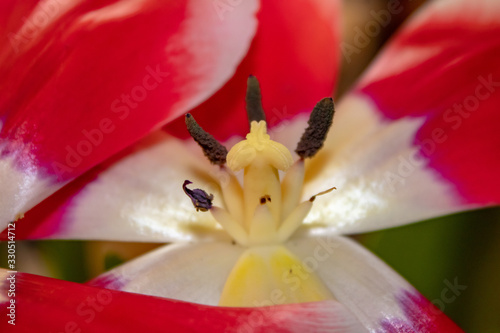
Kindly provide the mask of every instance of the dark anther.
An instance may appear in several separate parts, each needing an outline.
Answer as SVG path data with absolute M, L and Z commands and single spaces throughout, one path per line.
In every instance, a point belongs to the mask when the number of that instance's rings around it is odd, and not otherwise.
M 249 125 L 253 120 L 258 122 L 262 120 L 266 120 L 264 112 L 262 106 L 261 97 L 261 93 L 259 83 L 256 77 L 250 74 L 247 81 L 246 106 L 247 113 L 249 122 Z
M 212 206 L 213 194 L 208 195 L 205 191 L 201 189 L 197 189 L 191 190 L 187 188 L 187 185 L 192 184 L 192 182 L 188 180 L 185 180 L 182 187 L 187 196 L 190 198 L 193 204 L 197 211 L 202 211 L 204 212 L 210 209 Z
M 332 98 L 325 98 L 318 102 L 311 113 L 308 123 L 308 127 L 303 134 L 299 142 L 295 151 L 302 159 L 307 158 L 315 155 L 323 145 L 330 127 L 332 124 L 334 112 L 334 104 Z
M 260 204 L 262 205 L 266 203 L 266 198 L 265 197 L 261 197 L 260 200 Z
M 197 123 L 194 118 L 191 114 L 186 114 L 185 120 L 187 128 L 190 134 L 193 138 L 201 147 L 205 155 L 210 161 L 212 164 L 223 165 L 226 161 L 226 157 L 228 152 L 226 148 L 221 144 L 211 135 L 203 130 Z

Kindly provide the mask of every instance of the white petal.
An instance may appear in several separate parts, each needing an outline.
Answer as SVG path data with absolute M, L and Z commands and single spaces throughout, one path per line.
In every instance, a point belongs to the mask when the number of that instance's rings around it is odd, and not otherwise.
M 414 145 L 415 135 L 425 120 L 421 118 L 403 118 L 397 121 L 388 121 L 379 114 L 374 105 L 357 95 L 351 95 L 338 105 L 333 124 L 324 146 L 315 157 L 306 161 L 306 173 L 302 200 L 331 187 L 337 187 L 336 191 L 317 198 L 305 222 L 316 229 L 311 232 L 318 234 L 326 233 L 337 234 L 356 233 L 392 227 L 478 207 L 464 202 L 454 187 L 434 169 L 427 167 L 428 162 L 424 157 L 416 156 L 419 148 Z M 300 128 L 306 128 L 306 117 L 299 116 L 274 135 L 290 146 L 297 142 L 301 134 Z
M 182 184 L 187 179 L 193 182 L 190 188 L 200 188 L 215 195 L 215 204 L 222 206 L 217 169 L 210 165 L 198 146 L 193 142 L 176 139 L 159 130 L 135 146 L 131 152 L 97 173 L 94 178 L 72 197 L 42 224 L 40 230 L 50 230 L 49 238 L 80 239 L 94 239 L 138 241 L 186 241 L 203 238 L 218 239 L 229 239 L 208 212 L 197 212 L 183 191 Z M 30 237 L 38 238 L 36 233 Z
M 168 245 L 120 266 L 92 280 L 90 284 L 102 287 L 169 298 L 208 305 L 217 305 L 227 278 L 243 250 L 240 246 L 231 243 L 213 242 L 205 243 Z
M 301 259 L 304 266 L 317 274 L 330 289 L 337 300 L 351 310 L 369 331 L 381 329 L 380 325 L 384 322 L 391 322 L 404 321 L 411 326 L 410 320 L 401 305 L 401 298 L 407 293 L 419 294 L 412 286 L 378 258 L 348 238 L 337 236 L 329 236 L 331 237 L 299 239 L 292 240 L 287 243 L 287 247 Z
M 4 229 L 9 221 L 15 220 L 23 215 L 22 214 L 42 200 L 47 196 L 53 193 L 63 185 L 55 184 L 45 178 L 34 168 L 26 168 L 26 170 L 20 170 L 16 165 L 15 158 L 5 157 L 0 160 L 0 176 L 3 195 L 0 198 L 0 229 Z M 0 145 L 0 149 L 3 149 L 3 145 Z M 1 129 L 1 120 L 0 122 L 0 131 Z

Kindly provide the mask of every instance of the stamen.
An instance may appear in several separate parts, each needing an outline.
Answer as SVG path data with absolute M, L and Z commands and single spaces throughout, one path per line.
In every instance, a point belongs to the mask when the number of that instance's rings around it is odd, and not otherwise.
M 233 217 L 224 209 L 220 208 L 216 206 L 214 206 L 209 210 L 214 218 L 221 226 L 237 243 L 244 246 L 248 245 L 248 235 L 243 226 L 233 219 Z
M 235 220 L 240 222 L 243 226 L 243 217 L 244 213 L 243 202 L 243 190 L 238 180 L 232 172 L 224 167 L 219 168 L 221 172 L 219 175 L 221 191 L 222 191 L 222 197 L 224 200 L 226 210 L 228 211 Z
M 202 129 L 197 123 L 192 115 L 188 113 L 185 117 L 185 122 L 188 130 L 190 134 L 193 138 L 200 146 L 202 148 L 205 155 L 210 161 L 213 164 L 222 165 L 226 163 L 226 157 L 228 152 L 226 148 L 221 144 L 211 135 Z
M 296 206 L 288 216 L 283 222 L 278 231 L 278 239 L 282 242 L 286 241 L 299 227 L 311 209 L 313 205 L 311 201 L 306 201 L 297 206 Z
M 213 194 L 208 195 L 205 191 L 201 189 L 197 189 L 191 190 L 187 188 L 187 185 L 192 184 L 192 182 L 188 180 L 185 180 L 182 186 L 185 193 L 191 200 L 193 204 L 197 211 L 205 212 L 212 208 L 212 201 L 214 198 Z
M 334 190 L 336 190 L 336 187 L 332 187 L 332 188 L 326 190 L 318 193 L 317 194 L 312 196 L 309 200 L 311 202 L 313 202 L 316 198 L 318 196 L 323 195 L 329 193 Z
M 330 127 L 332 124 L 334 112 L 334 104 L 332 98 L 325 98 L 318 102 L 311 113 L 308 123 L 308 127 L 305 131 L 300 140 L 295 151 L 303 159 L 314 156 L 323 145 Z
M 313 196 L 307 201 L 302 202 L 300 205 L 296 206 L 283 222 L 278 231 L 278 239 L 283 242 L 291 236 L 298 228 L 302 223 L 305 217 L 306 217 L 313 205 L 313 201 L 315 200 L 317 196 L 326 194 L 337 188 L 333 187 Z
M 259 83 L 255 76 L 250 75 L 247 80 L 246 106 L 249 123 L 250 125 L 254 121 L 258 122 L 262 120 L 264 121 L 266 120 L 262 105 L 261 98 L 261 93 Z

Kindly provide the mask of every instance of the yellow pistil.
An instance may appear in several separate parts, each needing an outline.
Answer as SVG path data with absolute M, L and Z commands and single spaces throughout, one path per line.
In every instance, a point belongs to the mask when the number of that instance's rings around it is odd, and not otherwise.
M 242 203 L 243 214 L 238 214 L 228 206 L 226 211 L 215 207 L 211 209 L 213 215 L 236 242 L 248 248 L 231 271 L 218 304 L 224 306 L 253 306 L 314 301 L 334 298 L 330 292 L 313 272 L 307 272 L 298 258 L 292 254 L 281 244 L 287 240 L 300 225 L 312 206 L 310 200 L 299 204 L 304 176 L 304 162 L 301 158 L 291 167 L 293 162 L 291 153 L 285 146 L 272 140 L 267 133 L 266 121 L 252 121 L 250 132 L 245 139 L 233 146 L 227 156 L 227 165 L 234 172 L 244 169 L 243 187 L 241 191 L 234 175 L 223 191 L 225 197 L 230 196 L 233 203 L 239 199 Z M 278 170 L 285 171 L 290 170 L 281 185 Z
M 244 225 L 246 230 L 251 232 L 252 226 L 257 206 L 261 205 L 261 198 L 267 195 L 270 199 L 265 204 L 272 217 L 271 222 L 275 228 L 278 227 L 281 209 L 281 187 L 279 177 L 278 170 L 286 171 L 293 162 L 291 154 L 285 146 L 270 139 L 267 133 L 267 126 L 265 121 L 256 122 L 252 120 L 250 133 L 246 137 L 246 139 L 236 144 L 229 152 L 227 156 L 228 167 L 235 172 L 244 168 L 244 185 L 243 189 L 244 205 Z

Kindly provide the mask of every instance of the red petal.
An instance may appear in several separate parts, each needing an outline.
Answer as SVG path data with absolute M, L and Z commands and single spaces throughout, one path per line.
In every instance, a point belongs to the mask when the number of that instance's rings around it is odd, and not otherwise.
M 20 2 L 15 0 L 5 0 L 0 3 L 0 35 L 4 37 L 0 43 L 0 50 L 5 50 L 11 47 L 15 33 L 23 24 L 25 19 L 37 4 L 38 0 L 28 0 Z M 0 60 L 1 58 L 2 51 L 0 51 Z
M 500 3 L 495 1 L 463 1 L 435 1 L 413 21 L 395 38 L 360 84 L 358 91 L 372 99 L 385 117 L 394 120 L 406 117 L 423 117 L 425 122 L 416 135 L 414 143 L 419 146 L 422 154 L 429 158 L 429 165 L 455 186 L 467 203 L 480 204 L 500 203 L 500 178 L 496 175 L 500 167 L 500 137 L 498 133 L 500 94 L 500 68 L 498 64 L 500 24 L 498 20 L 500 13 Z
M 232 308 L 212 307 L 149 296 L 91 287 L 34 275 L 19 273 L 15 274 L 15 296 L 10 298 L 6 296 L 10 286 L 7 271 L 3 269 L 0 273 L 2 280 L 2 301 L 15 300 L 15 326 L 9 324 L 11 310 L 7 307 L 10 303 L 0 304 L 0 310 L 2 331 L 15 328 L 15 332 L 75 332 L 79 331 L 106 332 L 221 332 L 229 330 L 235 332 L 301 332 L 319 329 L 326 331 L 338 330 L 338 332 L 360 332 L 359 322 L 338 302 L 309 303 L 259 308 Z
M 19 201 L 28 201 L 36 196 L 37 201 L 55 190 L 51 187 L 28 193 L 22 189 L 40 183 L 42 179 L 61 182 L 71 179 L 120 150 L 152 130 L 197 105 L 219 88 L 234 72 L 236 66 L 245 54 L 256 27 L 254 12 L 257 8 L 255 1 L 245 1 L 222 20 L 210 2 L 133 0 L 129 1 L 89 1 L 68 5 L 48 1 L 42 2 L 26 17 L 24 26 L 13 32 L 17 34 L 11 47 L 0 52 L 0 84 L 0 124 L 2 180 L 14 179 L 6 196 L 20 196 Z M 10 218 L 34 204 L 29 201 L 8 214 Z M 16 204 L 0 202 L 6 206 L 20 206 Z
M 245 109 L 246 80 L 250 74 L 255 75 L 260 82 L 263 98 L 263 106 L 267 116 L 267 122 L 271 127 L 301 112 L 310 112 L 314 106 L 321 98 L 332 95 L 338 70 L 339 54 L 337 46 L 339 42 L 339 1 L 302 1 L 285 2 L 277 0 L 262 1 L 260 12 L 257 16 L 260 22 L 256 36 L 246 57 L 240 65 L 231 80 L 210 99 L 192 111 L 197 120 L 203 128 L 222 140 L 236 134 L 244 136 L 248 131 L 249 127 Z M 168 131 L 180 137 L 187 137 L 183 118 L 179 119 L 166 127 Z

